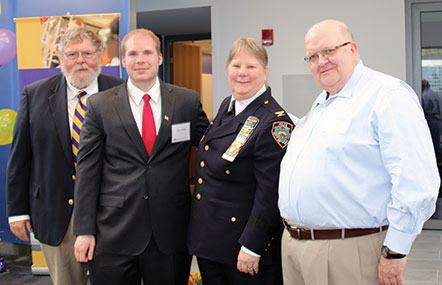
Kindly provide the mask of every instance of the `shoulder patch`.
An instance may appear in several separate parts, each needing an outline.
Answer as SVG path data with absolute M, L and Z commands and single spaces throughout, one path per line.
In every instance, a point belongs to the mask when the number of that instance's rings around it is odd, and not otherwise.
M 291 123 L 283 121 L 278 121 L 273 123 L 272 130 L 272 135 L 275 140 L 277 143 L 281 148 L 285 148 L 288 144 L 290 139 L 291 133 L 294 127 Z

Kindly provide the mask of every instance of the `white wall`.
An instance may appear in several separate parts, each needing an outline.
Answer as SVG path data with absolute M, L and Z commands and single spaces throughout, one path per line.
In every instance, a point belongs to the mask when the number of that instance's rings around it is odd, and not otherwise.
M 406 75 L 405 62 L 405 17 L 404 0 L 374 0 L 368 1 L 338 0 L 330 1 L 316 0 L 300 1 L 278 0 L 269 1 L 265 0 L 157 0 L 143 1 L 139 0 L 136 5 L 137 12 L 207 6 L 211 6 L 212 28 L 213 83 L 214 108 L 215 114 L 222 99 L 230 94 L 229 87 L 226 80 L 225 63 L 231 44 L 239 37 L 248 37 L 261 38 L 261 29 L 270 28 L 274 30 L 274 45 L 268 48 L 270 72 L 269 83 L 272 88 L 274 97 L 284 106 L 284 98 L 292 94 L 283 94 L 283 75 L 303 75 L 311 73 L 302 59 L 304 55 L 303 39 L 306 32 L 311 25 L 319 21 L 327 19 L 337 19 L 346 23 L 353 32 L 359 47 L 361 57 L 365 65 L 405 80 Z M 293 97 L 293 102 L 300 104 L 304 112 L 297 110 L 294 115 L 303 116 L 312 103 L 311 95 L 307 96 L 294 92 Z

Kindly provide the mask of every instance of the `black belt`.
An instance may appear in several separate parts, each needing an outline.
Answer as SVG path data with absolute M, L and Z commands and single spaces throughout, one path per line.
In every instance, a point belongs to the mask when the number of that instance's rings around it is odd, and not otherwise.
M 365 228 L 343 229 L 308 229 L 299 227 L 295 227 L 291 226 L 284 220 L 285 227 L 289 232 L 292 238 L 300 240 L 318 240 L 337 239 L 341 239 L 355 237 L 363 236 L 380 232 L 384 231 L 388 229 L 388 225 L 383 226 L 378 228 Z

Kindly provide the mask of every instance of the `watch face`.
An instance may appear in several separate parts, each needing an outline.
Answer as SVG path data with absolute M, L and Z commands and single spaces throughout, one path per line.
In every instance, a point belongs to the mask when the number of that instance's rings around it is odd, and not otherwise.
M 389 259 L 399 259 L 404 257 L 407 255 L 401 254 L 396 254 L 392 253 L 388 247 L 384 245 L 381 249 L 381 253 L 384 258 Z
M 382 256 L 385 258 L 387 258 L 388 254 L 388 247 L 384 246 L 382 246 L 381 251 Z

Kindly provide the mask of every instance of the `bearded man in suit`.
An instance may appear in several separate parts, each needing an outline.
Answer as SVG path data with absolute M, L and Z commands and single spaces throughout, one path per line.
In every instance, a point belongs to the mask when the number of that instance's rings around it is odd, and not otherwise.
M 24 241 L 29 241 L 28 232 L 33 231 L 36 239 L 40 242 L 53 283 L 67 285 L 87 284 L 87 268 L 76 261 L 73 251 L 74 239 L 72 232 L 72 216 L 74 200 L 74 184 L 76 176 L 75 163 L 75 156 L 79 142 L 72 133 L 75 110 L 79 101 L 77 94 L 84 94 L 80 97 L 86 103 L 90 95 L 124 83 L 123 79 L 101 74 L 100 62 L 103 44 L 100 38 L 94 33 L 84 28 L 68 30 L 59 41 L 58 50 L 62 73 L 33 83 L 25 87 L 22 94 L 13 134 L 13 139 L 7 169 L 7 205 L 10 229 L 17 237 Z

